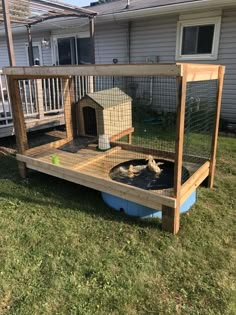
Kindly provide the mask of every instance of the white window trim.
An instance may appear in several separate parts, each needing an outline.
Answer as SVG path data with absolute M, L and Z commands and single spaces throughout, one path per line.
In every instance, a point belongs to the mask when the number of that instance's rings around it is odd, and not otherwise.
M 221 20 L 221 16 L 216 17 L 206 18 L 196 19 L 186 20 L 182 20 L 177 23 L 177 27 L 176 48 L 176 60 L 178 61 L 205 60 L 217 60 L 218 56 L 219 44 L 220 40 Z M 186 55 L 182 55 L 182 48 L 183 32 L 183 28 L 189 26 L 209 25 L 210 24 L 214 24 L 215 26 L 213 41 L 212 53 L 210 54 L 202 54 Z
M 41 65 L 43 65 L 42 51 L 41 44 L 40 42 L 33 42 L 33 46 L 37 46 L 39 48 L 40 64 Z M 27 60 L 27 64 L 29 65 L 29 59 L 28 50 L 29 44 L 27 43 L 25 43 L 25 47 Z

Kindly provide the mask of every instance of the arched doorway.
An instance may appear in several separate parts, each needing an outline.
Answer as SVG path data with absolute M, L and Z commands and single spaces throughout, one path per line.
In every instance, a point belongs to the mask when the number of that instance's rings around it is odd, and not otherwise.
M 83 112 L 84 128 L 85 134 L 93 136 L 97 136 L 97 127 L 96 116 L 96 112 L 94 108 L 87 106 L 83 108 Z

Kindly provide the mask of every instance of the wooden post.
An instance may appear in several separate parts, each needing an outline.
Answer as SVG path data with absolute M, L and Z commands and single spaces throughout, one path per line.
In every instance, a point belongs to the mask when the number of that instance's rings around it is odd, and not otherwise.
M 31 26 L 29 25 L 26 26 L 27 30 L 28 44 L 28 51 L 29 61 L 29 65 L 32 66 L 34 65 L 33 47 L 32 38 L 31 30 Z
M 13 79 L 9 77 L 8 78 L 8 84 L 12 110 L 13 118 L 15 133 L 17 148 L 17 149 L 20 154 L 24 154 L 28 147 L 27 133 L 26 132 L 24 117 L 21 100 L 19 85 L 18 80 Z M 18 161 L 18 165 L 20 174 L 22 178 L 25 178 L 27 174 L 26 173 L 26 164 L 23 162 Z
M 223 85 L 225 71 L 225 67 L 223 66 L 219 66 L 218 86 L 217 104 L 216 108 L 215 123 L 214 132 L 212 140 L 211 156 L 210 161 L 210 167 L 208 181 L 208 186 L 209 188 L 213 188 L 214 183 L 214 179 L 216 163 L 217 144 L 218 140 L 219 123 L 220 117 L 222 99 Z
M 8 49 L 9 62 L 10 66 L 15 66 L 15 59 L 13 42 L 11 25 L 9 9 L 8 0 L 2 0 L 2 4 L 4 20 L 6 36 Z
M 91 50 L 91 63 L 94 64 L 95 64 L 95 50 L 94 35 L 94 17 L 90 17 L 89 20 L 90 30 L 90 34 Z
M 187 67 L 185 64 L 183 67 L 183 78 L 177 78 L 179 86 L 179 102 L 177 110 L 177 125 L 176 134 L 175 157 L 174 180 L 174 196 L 176 199 L 176 208 L 171 208 L 164 206 L 162 208 L 162 226 L 164 230 L 170 232 L 174 234 L 178 233 L 180 225 L 180 194 L 181 190 L 182 170 L 183 155 L 184 135 L 185 106 L 186 98 L 186 81 Z
M 37 118 L 42 119 L 44 118 L 44 109 L 43 92 L 42 83 L 42 79 L 37 79 L 33 82 L 35 82 L 36 96 L 36 100 L 38 109 L 39 117 Z
M 72 116 L 72 110 L 71 106 L 72 102 L 71 103 L 72 85 L 72 78 L 70 77 L 71 78 L 63 79 L 63 93 L 64 105 L 64 109 L 65 121 L 67 138 L 72 139 L 73 139 L 73 135 Z

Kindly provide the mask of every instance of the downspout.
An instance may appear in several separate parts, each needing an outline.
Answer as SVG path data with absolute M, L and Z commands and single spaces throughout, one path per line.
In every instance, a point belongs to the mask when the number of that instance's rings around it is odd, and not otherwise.
M 32 66 L 34 65 L 33 48 L 32 38 L 31 29 L 31 25 L 26 25 L 27 30 L 28 44 L 29 60 L 29 65 Z
M 128 62 L 130 65 L 131 61 L 131 31 L 132 23 L 130 20 L 128 23 Z
M 151 106 L 153 101 L 153 77 L 151 77 L 150 80 L 150 95 L 149 100 L 147 104 L 147 106 Z

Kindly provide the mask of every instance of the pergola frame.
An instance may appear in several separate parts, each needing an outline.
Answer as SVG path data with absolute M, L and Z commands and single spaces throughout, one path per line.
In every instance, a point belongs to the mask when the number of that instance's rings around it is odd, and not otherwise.
M 31 30 L 31 26 L 42 22 L 48 20 L 64 17 L 83 17 L 89 18 L 90 31 L 90 35 L 92 51 L 92 63 L 96 62 L 95 61 L 94 52 L 94 17 L 98 14 L 95 12 L 87 9 L 74 6 L 67 4 L 54 0 L 22 0 L 18 2 L 15 0 L 2 0 L 2 7 L 0 6 L 0 23 L 4 22 L 5 26 L 6 37 L 8 49 L 9 61 L 10 66 L 16 66 L 15 59 L 12 32 L 12 24 L 22 25 L 26 26 L 29 46 L 29 62 L 32 67 L 33 63 L 33 48 Z M 26 5 L 29 9 L 29 13 L 25 9 Z

